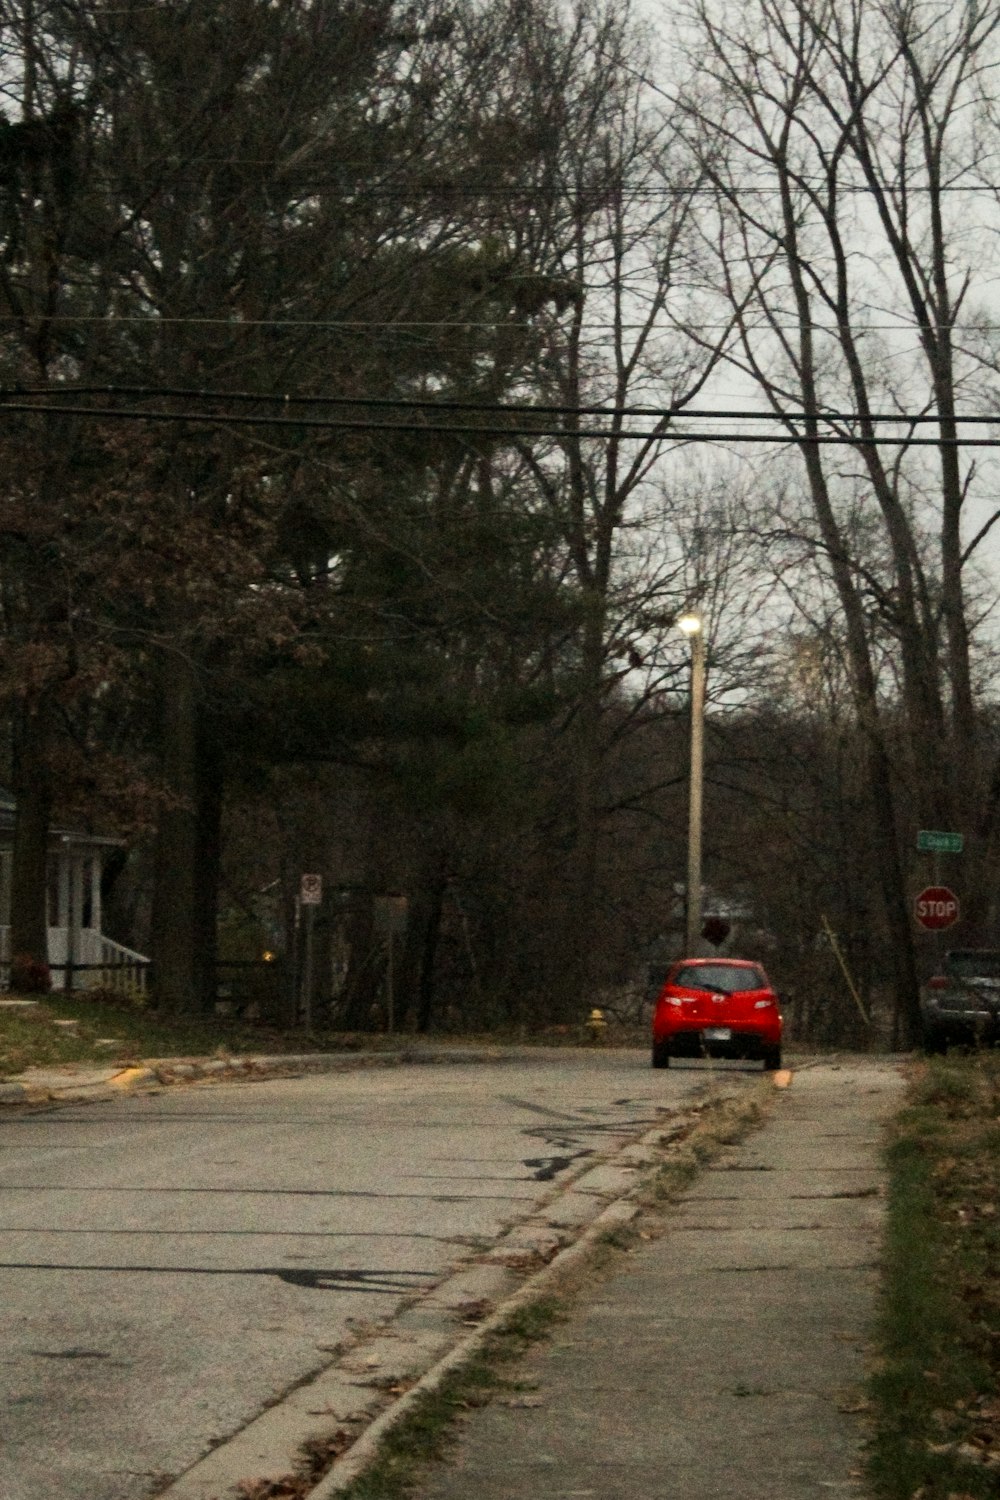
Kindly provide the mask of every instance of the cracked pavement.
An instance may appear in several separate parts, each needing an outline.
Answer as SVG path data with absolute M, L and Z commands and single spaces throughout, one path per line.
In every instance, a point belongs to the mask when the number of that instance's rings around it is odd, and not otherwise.
M 216 1082 L 12 1113 L 0 1117 L 0 1259 L 6 1291 L 0 1311 L 0 1404 L 4 1408 L 3 1500 L 138 1500 L 156 1491 L 177 1500 L 221 1500 L 237 1479 L 287 1473 L 298 1444 L 335 1423 L 368 1420 L 372 1398 L 432 1361 L 464 1325 L 567 1243 L 629 1184 L 637 1163 L 606 1164 L 651 1128 L 685 1112 L 715 1077 L 734 1090 L 758 1084 L 758 1068 L 649 1070 L 647 1052 L 554 1051 L 481 1063 L 457 1062 L 249 1082 Z

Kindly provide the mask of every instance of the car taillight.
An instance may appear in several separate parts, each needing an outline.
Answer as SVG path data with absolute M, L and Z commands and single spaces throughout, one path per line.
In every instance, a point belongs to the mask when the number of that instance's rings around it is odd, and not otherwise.
M 774 999 L 763 999 L 755 1002 L 754 1008 L 759 1009 L 774 1007 L 775 1003 Z
M 949 981 L 946 976 L 938 975 L 929 979 L 927 983 L 927 988 L 933 990 L 941 990 L 949 988 Z

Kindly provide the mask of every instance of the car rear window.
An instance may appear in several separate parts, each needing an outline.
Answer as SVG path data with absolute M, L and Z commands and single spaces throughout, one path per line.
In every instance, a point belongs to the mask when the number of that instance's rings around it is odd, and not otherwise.
M 1000 980 L 1000 950 L 954 950 L 946 955 L 945 962 L 946 973 L 953 978 L 962 979 L 987 978 Z
M 738 968 L 727 965 L 700 964 L 683 966 L 675 973 L 674 984 L 689 988 L 698 988 L 731 994 L 766 988 L 767 984 L 762 971 L 756 967 Z

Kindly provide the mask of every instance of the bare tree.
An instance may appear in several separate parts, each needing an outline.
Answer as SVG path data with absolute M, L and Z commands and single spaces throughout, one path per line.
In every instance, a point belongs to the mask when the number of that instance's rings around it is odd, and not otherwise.
M 981 723 L 974 700 L 965 575 L 973 546 L 961 529 L 976 468 L 961 448 L 961 400 L 974 395 L 980 369 L 956 340 L 955 329 L 983 285 L 981 200 L 962 195 L 962 216 L 950 212 L 955 190 L 970 186 L 983 149 L 975 124 L 1000 18 L 994 5 L 950 9 L 863 0 L 757 0 L 748 8 L 694 4 L 686 12 L 693 65 L 682 98 L 688 140 L 712 189 L 700 219 L 725 307 L 737 313 L 738 337 L 727 358 L 751 380 L 798 448 L 819 549 L 843 612 L 856 709 L 865 738 L 878 861 L 896 966 L 896 994 L 911 1040 L 917 1030 L 916 961 L 907 890 L 906 837 L 897 812 L 898 767 L 885 720 L 888 688 L 871 629 L 873 620 L 894 642 L 910 765 L 919 765 L 917 816 L 933 825 L 977 829 L 985 768 Z M 860 507 L 873 548 L 859 552 L 852 520 Z M 983 879 L 983 847 L 972 851 L 971 898 Z M 823 437 L 837 437 L 846 447 L 826 448 Z
M 552 28 L 536 36 L 531 65 L 550 80 L 560 123 L 544 162 L 548 182 L 563 208 L 548 221 L 545 251 L 548 274 L 565 295 L 546 309 L 533 379 L 541 399 L 561 410 L 559 436 L 543 441 L 522 440 L 521 455 L 561 533 L 581 615 L 572 650 L 576 689 L 564 732 L 572 744 L 572 796 L 564 803 L 566 991 L 577 995 L 587 984 L 602 829 L 602 760 L 625 725 L 617 710 L 623 677 L 634 695 L 633 713 L 677 676 L 677 652 L 661 658 L 655 643 L 686 600 L 682 548 L 656 552 L 649 543 L 670 503 L 668 487 L 657 479 L 658 464 L 669 444 L 670 426 L 662 408 L 687 404 L 703 386 L 722 346 L 698 347 L 675 332 L 680 306 L 688 309 L 699 169 L 668 115 L 655 105 L 645 85 L 649 57 L 629 6 L 580 3 L 567 14 L 565 39 Z M 631 419 L 625 408 L 646 405 L 654 414 Z

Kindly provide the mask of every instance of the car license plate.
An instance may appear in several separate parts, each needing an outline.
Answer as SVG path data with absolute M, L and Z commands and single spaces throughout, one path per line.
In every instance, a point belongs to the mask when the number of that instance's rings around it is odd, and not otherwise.
M 727 1041 L 731 1039 L 731 1029 L 726 1027 L 711 1027 L 705 1029 L 703 1034 L 706 1041 Z

